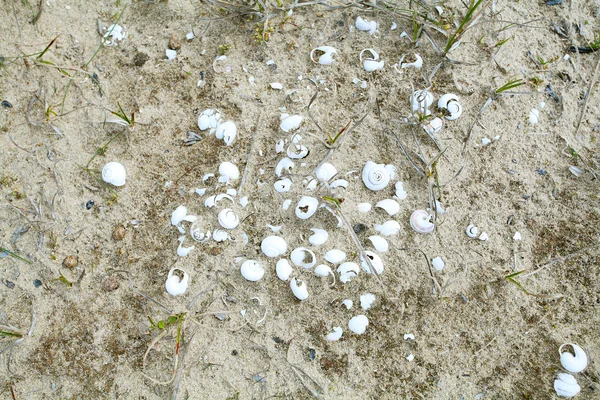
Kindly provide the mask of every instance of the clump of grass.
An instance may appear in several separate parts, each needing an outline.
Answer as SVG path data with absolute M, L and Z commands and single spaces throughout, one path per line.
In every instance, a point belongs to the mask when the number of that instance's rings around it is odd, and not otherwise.
M 474 24 L 481 16 L 483 11 L 489 5 L 489 0 L 470 0 L 468 5 L 466 14 L 461 21 L 456 31 L 448 37 L 443 53 L 444 56 L 458 46 L 463 36 Z
M 517 79 L 512 79 L 503 85 L 499 87 L 494 90 L 494 94 L 497 96 L 507 91 L 523 85 L 525 84 L 525 80 L 519 78 Z

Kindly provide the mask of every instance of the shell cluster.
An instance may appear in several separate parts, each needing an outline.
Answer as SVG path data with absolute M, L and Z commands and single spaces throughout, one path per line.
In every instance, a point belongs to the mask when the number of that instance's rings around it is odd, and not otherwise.
M 210 135 L 214 134 L 217 139 L 224 141 L 227 146 L 232 145 L 236 139 L 237 135 L 237 128 L 235 123 L 231 120 L 223 121 L 221 111 L 214 109 L 206 109 L 198 116 L 198 126 L 201 131 L 208 130 Z
M 571 343 L 567 343 L 560 346 L 558 350 L 562 367 L 570 373 L 559 373 L 554 382 L 554 388 L 558 396 L 569 398 L 576 396 L 582 390 L 576 379 L 572 374 L 575 373 L 580 373 L 586 369 L 588 362 L 587 354 L 585 352 L 581 347 L 576 344 Z M 565 350 L 567 347 L 571 347 L 571 351 Z

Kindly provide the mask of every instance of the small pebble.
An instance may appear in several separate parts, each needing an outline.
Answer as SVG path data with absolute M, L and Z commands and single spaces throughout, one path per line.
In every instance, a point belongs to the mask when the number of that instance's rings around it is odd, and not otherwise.
M 537 169 L 536 171 L 539 175 L 543 176 L 547 175 L 547 171 L 543 169 Z
M 316 357 L 316 350 L 311 348 L 309 350 L 309 358 L 311 361 L 315 359 Z
M 9 101 L 5 100 L 3 100 L 2 103 L 1 103 L 4 108 L 12 108 L 13 106 Z
M 359 223 L 355 225 L 354 225 L 353 229 L 356 234 L 360 234 L 365 231 L 367 230 L 367 226 L 365 224 Z
M 105 292 L 110 292 L 114 291 L 119 288 L 120 284 L 118 278 L 115 276 L 108 276 L 102 283 L 102 290 Z
M 89 200 L 86 204 L 86 209 L 88 209 L 88 210 L 92 208 L 94 206 L 94 202 L 93 200 Z
M 125 237 L 126 233 L 126 229 L 122 226 L 118 226 L 113 232 L 112 236 L 115 241 L 119 241 L 123 239 Z
M 42 285 L 42 281 L 38 279 L 35 279 L 33 282 L 34 287 L 37 288 L 41 286 Z
M 76 267 L 78 263 L 78 258 L 75 256 L 69 255 L 64 258 L 62 265 L 67 268 L 72 268 Z
M 15 283 L 12 282 L 8 280 L 7 280 L 4 282 L 6 286 L 10 289 L 13 289 L 15 287 Z
M 175 34 L 171 34 L 169 40 L 168 47 L 173 50 L 179 50 L 181 47 L 182 43 L 180 37 Z

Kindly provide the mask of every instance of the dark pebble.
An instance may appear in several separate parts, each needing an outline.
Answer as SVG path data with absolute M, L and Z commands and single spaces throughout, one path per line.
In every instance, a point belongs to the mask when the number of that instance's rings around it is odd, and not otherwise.
M 532 197 L 528 195 L 524 195 L 523 198 L 526 200 L 528 200 Z
M 34 287 L 38 288 L 39 287 L 42 285 L 42 281 L 38 279 L 35 279 L 33 282 Z
M 88 210 L 92 208 L 94 206 L 94 202 L 93 200 L 89 200 L 86 204 L 86 209 L 88 209 Z
M 536 171 L 539 175 L 543 176 L 547 175 L 547 171 L 543 169 L 537 169 Z
M 238 355 L 238 351 L 237 350 L 233 350 L 231 354 L 234 356 L 237 356 Z
M 144 65 L 149 59 L 149 56 L 145 53 L 141 52 L 137 52 L 133 58 L 133 64 L 136 66 L 140 67 Z
M 9 289 L 13 289 L 15 287 L 15 283 L 12 282 L 7 280 L 6 279 L 5 284 Z
M 316 357 L 316 350 L 311 348 L 309 350 L 309 357 L 311 361 L 315 359 Z
M 9 101 L 5 100 L 4 99 L 1 103 L 4 108 L 12 108 L 13 106 Z
M 365 224 L 359 223 L 355 225 L 354 225 L 353 229 L 356 234 L 360 234 L 365 231 L 367 230 L 367 226 Z

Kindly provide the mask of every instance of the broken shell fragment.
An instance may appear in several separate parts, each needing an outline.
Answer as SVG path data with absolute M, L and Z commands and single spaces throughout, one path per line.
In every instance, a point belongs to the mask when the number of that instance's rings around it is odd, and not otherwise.
M 225 142 L 228 147 L 234 142 L 237 135 L 237 127 L 233 121 L 227 121 L 218 125 L 215 132 L 216 139 L 221 139 Z
M 291 252 L 290 257 L 291 260 L 294 265 L 308 269 L 312 268 L 316 263 L 316 257 L 314 253 L 310 250 L 306 248 L 302 247 L 298 247 Z
M 218 215 L 218 221 L 223 228 L 228 229 L 233 229 L 238 226 L 240 221 L 238 216 L 237 216 L 232 209 L 227 208 L 220 211 Z
M 459 118 L 462 114 L 462 107 L 457 96 L 453 94 L 446 94 L 442 95 L 438 101 L 438 108 L 444 109 L 449 113 L 444 117 L 448 120 L 455 120 Z
M 252 282 L 259 281 L 264 275 L 264 269 L 257 261 L 253 260 L 245 260 L 241 266 L 240 271 L 243 277 L 249 281 L 254 281 Z
M 357 206 L 359 212 L 365 213 L 369 212 L 372 208 L 371 204 L 369 203 L 359 203 Z
M 195 247 L 196 246 L 186 247 L 182 247 L 184 239 L 185 241 L 185 236 L 182 236 L 178 238 L 178 240 L 180 243 L 177 250 L 177 255 L 181 257 L 184 257 L 188 255 Z
M 366 273 L 371 274 L 371 268 L 369 265 L 369 261 L 379 276 L 382 274 L 384 269 L 383 263 L 380 257 L 375 253 L 368 250 L 364 252 L 367 258 L 368 256 L 368 262 L 361 254 L 360 259 L 362 268 Z
M 173 296 L 183 295 L 187 290 L 189 277 L 186 272 L 178 268 L 173 268 L 169 271 L 167 280 L 165 284 L 166 292 Z M 180 279 L 178 275 L 174 275 L 174 270 L 180 270 L 183 274 L 183 279 Z
M 295 165 L 293 161 L 289 158 L 285 157 L 286 158 L 281 159 L 276 166 L 275 171 L 276 175 L 279 177 L 281 176 L 284 170 L 288 173 L 289 173 L 294 166 Z
M 222 242 L 228 239 L 229 237 L 229 235 L 225 230 L 221 229 L 216 229 L 212 234 L 212 238 L 217 242 Z M 209 231 L 207 235 L 210 236 L 210 232 Z
M 387 252 L 389 248 L 389 244 L 387 240 L 384 238 L 380 236 L 374 235 L 376 236 L 371 236 L 368 238 L 371 242 L 372 243 L 374 248 L 379 252 Z
M 318 63 L 322 65 L 329 65 L 333 63 L 333 55 L 338 52 L 336 49 L 330 46 L 321 46 L 311 50 L 310 57 L 313 62 Z M 322 53 L 316 61 L 314 55 L 315 52 L 320 52 Z
M 287 250 L 287 243 L 282 237 L 273 235 L 265 238 L 261 243 L 261 249 L 264 254 L 268 257 L 275 258 L 273 257 L 278 257 L 284 254 Z
M 277 262 L 276 267 L 276 272 L 279 279 L 283 281 L 287 281 L 291 275 L 293 271 L 292 267 L 286 259 L 281 259 Z
M 402 69 L 409 68 L 413 68 L 418 69 L 422 68 L 423 64 L 423 60 L 421 56 L 416 53 L 414 54 L 415 60 L 414 62 L 403 62 L 404 58 L 403 56 L 399 63 Z
M 366 329 L 369 324 L 368 318 L 364 315 L 359 315 L 350 319 L 349 324 L 349 329 L 354 333 L 359 335 L 364 333 Z
M 431 232 L 435 229 L 435 224 L 431 220 L 432 217 L 428 211 L 424 210 L 415 210 L 412 214 L 410 218 L 410 224 L 413 230 L 417 232 L 422 234 L 426 234 Z
M 308 239 L 308 240 L 311 244 L 315 246 L 319 246 L 325 243 L 328 239 L 328 233 L 326 230 L 318 228 L 310 228 L 312 229 L 310 230 L 314 232 Z
M 317 199 L 312 197 L 307 196 L 303 196 L 298 203 L 295 212 L 296 216 L 301 219 L 305 220 L 309 218 L 314 215 L 317 209 L 319 203 Z
M 301 159 L 306 157 L 309 153 L 309 151 L 307 147 L 303 145 L 293 144 L 292 144 L 287 148 L 286 152 L 289 158 L 294 159 Z
M 353 305 L 353 301 L 349 299 L 346 299 L 342 301 L 342 303 L 346 308 L 347 310 L 351 309 Z
M 104 182 L 111 184 L 115 186 L 119 187 L 124 185 L 126 180 L 126 173 L 125 169 L 123 165 L 117 162 L 109 162 L 103 167 L 102 172 L 102 178 Z
M 576 396 L 580 392 L 581 388 L 578 384 L 576 380 L 572 375 L 565 373 L 559 373 L 554 383 L 554 388 L 558 396 L 563 397 L 570 398 Z
M 321 264 L 317 266 L 314 271 L 315 274 L 322 277 L 326 277 L 333 274 L 333 273 L 332 269 L 328 266 L 324 264 Z
M 386 200 L 379 201 L 375 206 L 384 209 L 388 214 L 388 215 L 392 216 L 396 214 L 400 211 L 400 206 L 397 201 L 396 201 L 392 199 L 384 199 Z
M 398 181 L 395 185 L 395 195 L 399 200 L 403 200 L 406 199 L 407 195 L 407 193 L 402 182 Z
M 347 188 L 349 184 L 349 183 L 347 180 L 343 179 L 338 179 L 334 181 L 329 185 L 330 189 L 333 189 L 339 187 Z
M 375 21 L 370 21 L 366 20 L 359 16 L 358 16 L 355 22 L 355 26 L 358 30 L 362 31 L 366 31 L 370 33 L 369 34 L 373 35 L 376 31 L 377 27 L 377 22 Z
M 336 341 L 340 339 L 342 337 L 343 331 L 341 327 L 334 327 L 332 332 L 327 335 L 326 338 L 329 341 Z
M 289 178 L 285 178 L 277 181 L 274 183 L 274 187 L 277 192 L 282 193 L 288 192 L 291 188 L 292 182 Z
M 361 51 L 359 55 L 360 60 L 363 64 L 363 68 L 368 72 L 372 72 L 376 70 L 382 69 L 384 66 L 384 60 L 379 61 L 379 55 L 374 49 L 368 48 Z M 363 60 L 363 54 L 368 51 L 372 56 L 369 58 L 365 58 L 364 63 Z
M 338 171 L 334 165 L 330 163 L 325 163 L 318 168 L 315 173 L 317 179 L 327 182 L 336 175 Z
M 230 162 L 224 162 L 220 164 L 219 169 L 219 174 L 224 177 L 228 177 L 227 181 L 233 180 L 237 180 L 240 176 L 240 172 L 237 166 L 234 164 Z
M 423 129 L 430 135 L 431 135 L 438 132 L 442 129 L 443 125 L 443 120 L 437 117 L 433 119 L 428 123 L 429 124 L 423 125 Z
M 574 373 L 578 373 L 583 371 L 587 367 L 588 361 L 587 356 L 584 350 L 580 346 L 570 343 L 561 345 L 559 348 L 560 360 L 562 366 L 568 371 Z M 574 354 L 568 351 L 562 352 L 562 348 L 566 346 L 571 346 L 574 352 Z
M 365 309 L 366 310 L 370 309 L 372 305 L 375 301 L 376 300 L 376 296 L 370 293 L 366 293 L 360 296 L 360 300 L 361 308 Z
M 299 115 L 290 115 L 292 116 L 287 116 L 283 118 L 280 124 L 280 129 L 281 129 L 285 132 L 290 132 L 295 130 L 299 128 L 303 120 L 303 117 Z
M 357 276 L 360 270 L 358 265 L 353 262 L 344 262 L 337 269 L 337 271 L 340 275 L 340 281 L 344 284 L 351 281 L 355 276 Z
M 346 258 L 346 253 L 338 249 L 333 249 L 328 251 L 325 255 L 325 260 L 331 263 L 336 265 L 342 263 Z
M 384 189 L 395 175 L 395 167 L 391 165 L 377 164 L 369 160 L 365 165 L 362 172 L 362 178 L 363 182 L 367 188 L 374 191 L 378 191 Z
M 176 226 L 177 225 L 181 222 L 183 221 L 187 214 L 187 209 L 185 206 L 181 205 L 174 210 L 172 214 L 171 221 L 172 225 Z
M 377 224 L 374 225 L 374 229 L 378 232 L 384 236 L 390 236 L 398 234 L 400 230 L 400 226 L 398 222 L 393 220 L 390 220 L 381 225 Z
M 290 283 L 290 287 L 295 297 L 301 301 L 302 301 L 306 300 L 309 296 L 309 295 L 306 284 L 304 281 L 293 278 Z
M 431 264 L 435 271 L 440 271 L 445 267 L 445 263 L 443 259 L 439 256 L 432 259 Z
M 426 90 L 415 90 L 409 99 L 413 111 L 417 111 L 422 114 L 428 115 L 428 111 L 429 107 L 433 104 L 433 95 Z

